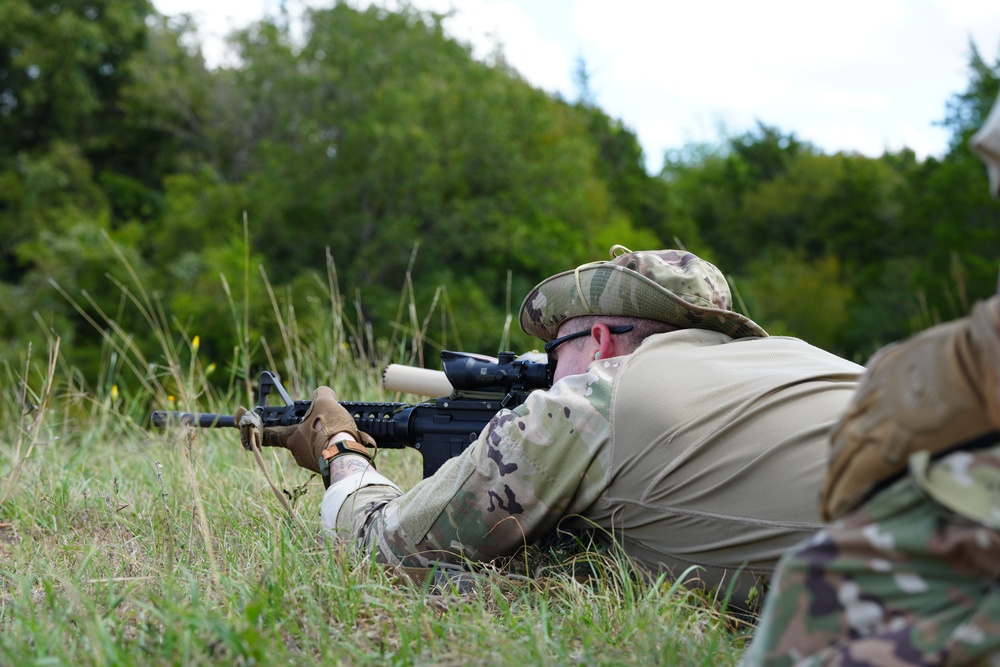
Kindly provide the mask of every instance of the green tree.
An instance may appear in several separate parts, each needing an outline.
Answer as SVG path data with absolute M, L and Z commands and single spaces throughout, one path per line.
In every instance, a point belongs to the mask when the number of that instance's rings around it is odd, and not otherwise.
M 742 283 L 741 293 L 750 303 L 754 319 L 772 335 L 789 335 L 801 338 L 819 347 L 843 353 L 842 346 L 844 332 L 850 322 L 853 294 L 849 282 L 844 279 L 838 260 L 833 255 L 809 261 L 801 251 L 773 250 L 753 261 L 750 266 L 749 276 Z
M 412 275 L 418 301 L 428 305 L 439 286 L 448 285 L 449 304 L 462 318 L 457 324 L 468 347 L 495 348 L 509 300 L 517 300 L 539 277 L 607 253 L 611 232 L 619 242 L 647 241 L 615 199 L 599 168 L 600 157 L 588 128 L 588 115 L 527 85 L 499 59 L 489 65 L 472 60 L 468 48 L 444 37 L 439 16 L 406 10 L 394 13 L 374 8 L 361 12 L 341 4 L 310 13 L 305 45 L 296 53 L 282 27 L 271 21 L 255 25 L 237 38 L 243 65 L 233 74 L 238 87 L 257 109 L 253 169 L 246 175 L 255 245 L 281 282 L 307 267 L 323 267 L 325 246 L 331 249 L 347 294 L 359 291 L 369 317 L 378 322 L 395 318 L 398 291 Z
M 907 235 L 920 240 L 921 261 L 914 275 L 914 287 L 926 300 L 926 313 L 922 324 L 954 318 L 966 313 L 972 300 L 985 297 L 995 291 L 1000 257 L 1000 206 L 988 196 L 985 172 L 981 162 L 968 148 L 968 139 L 981 125 L 1000 92 L 1000 60 L 988 65 L 974 44 L 970 44 L 969 87 L 949 100 L 943 125 L 951 131 L 950 148 L 942 160 L 931 159 L 907 172 L 910 184 L 907 212 Z
M 21 152 L 43 149 L 55 140 L 79 144 L 86 154 L 104 152 L 122 117 L 116 103 L 121 88 L 128 80 L 126 62 L 136 50 L 141 49 L 145 38 L 145 17 L 152 11 L 147 0 L 62 0 L 58 2 L 42 2 L 38 0 L 6 0 L 0 7 L 0 168 L 5 167 L 4 161 Z
M 652 233 L 651 243 L 660 238 L 673 245 L 676 239 L 691 250 L 702 246 L 699 231 L 689 217 L 673 214 L 668 184 L 662 177 L 650 175 L 645 166 L 645 155 L 634 132 L 593 104 L 579 102 L 575 106 L 587 119 L 587 129 L 598 150 L 595 168 L 598 175 L 606 185 L 614 205 L 634 226 L 648 230 Z
M 784 206 L 780 219 L 747 221 L 745 214 L 746 199 L 763 189 L 780 190 L 785 186 L 779 184 L 800 160 L 815 154 L 815 149 L 797 139 L 793 133 L 785 134 L 777 128 L 759 122 L 756 129 L 739 135 L 726 138 L 721 145 L 699 144 L 668 153 L 662 176 L 669 185 L 677 219 L 690 219 L 698 230 L 705 244 L 715 252 L 718 262 L 729 272 L 742 272 L 763 247 L 772 244 L 794 246 L 794 238 L 802 234 L 800 218 L 793 205 Z M 751 209 L 760 209 L 759 203 L 750 203 Z M 767 193 L 757 196 L 768 198 Z

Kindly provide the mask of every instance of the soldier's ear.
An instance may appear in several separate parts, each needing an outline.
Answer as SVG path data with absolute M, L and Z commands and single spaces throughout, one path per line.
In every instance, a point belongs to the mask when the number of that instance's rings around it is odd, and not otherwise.
M 595 359 L 604 358 L 608 358 L 622 354 L 623 352 L 616 344 L 613 336 L 609 330 L 607 325 L 599 322 L 594 324 L 591 330 L 591 336 L 597 347 Z

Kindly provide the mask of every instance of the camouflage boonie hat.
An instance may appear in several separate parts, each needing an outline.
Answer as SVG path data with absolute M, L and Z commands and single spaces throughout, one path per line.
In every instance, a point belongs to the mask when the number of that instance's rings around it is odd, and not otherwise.
M 723 274 L 713 265 L 689 252 L 677 250 L 633 251 L 616 244 L 611 250 L 612 260 L 589 263 L 546 279 L 529 292 L 521 307 L 520 324 L 523 332 L 546 341 L 556 338 L 560 325 L 570 318 L 589 315 L 609 315 L 641 318 L 664 322 L 683 328 L 696 328 L 718 331 L 735 338 L 769 335 L 761 327 L 748 318 L 732 311 L 730 290 Z

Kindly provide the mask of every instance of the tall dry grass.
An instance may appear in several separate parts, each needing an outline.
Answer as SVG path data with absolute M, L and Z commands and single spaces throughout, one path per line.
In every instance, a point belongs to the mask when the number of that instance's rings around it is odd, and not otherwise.
M 210 382 L 214 363 L 199 356 L 201 332 L 183 331 L 137 281 L 120 287 L 125 298 L 143 317 L 161 345 L 155 356 L 144 353 L 103 309 L 61 290 L 104 335 L 105 361 L 100 379 L 91 386 L 62 360 L 59 338 L 53 333 L 47 351 L 25 350 L 23 366 L 3 368 L 0 398 L 0 663 L 12 665 L 427 664 L 443 665 L 608 664 L 730 665 L 736 662 L 747 631 L 703 598 L 666 580 L 640 582 L 616 550 L 559 536 L 483 573 L 472 592 L 420 588 L 321 538 L 317 518 L 323 484 L 279 452 L 265 452 L 266 468 L 293 511 L 286 512 L 232 429 L 158 432 L 147 427 L 151 407 L 226 413 L 253 399 L 249 372 L 232 374 L 233 381 L 221 390 Z M 320 336 L 304 336 L 291 306 L 272 298 L 283 340 L 264 343 L 270 362 L 298 395 L 334 377 L 343 398 L 383 401 L 379 369 L 390 361 L 413 363 L 426 323 L 402 297 L 398 341 L 373 341 L 355 326 L 339 293 L 332 261 L 328 278 L 330 305 Z M 414 452 L 384 451 L 379 469 L 405 487 L 420 479 L 419 459 Z M 234 363 L 248 359 L 250 313 L 240 309 L 242 295 L 230 295 L 233 321 L 243 343 Z

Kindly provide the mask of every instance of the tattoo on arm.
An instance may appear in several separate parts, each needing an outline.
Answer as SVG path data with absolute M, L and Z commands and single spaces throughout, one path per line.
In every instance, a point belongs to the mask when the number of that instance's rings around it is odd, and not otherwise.
M 345 454 L 330 461 L 329 465 L 331 485 L 352 474 L 363 472 L 374 469 L 370 462 L 361 455 L 349 454 Z

